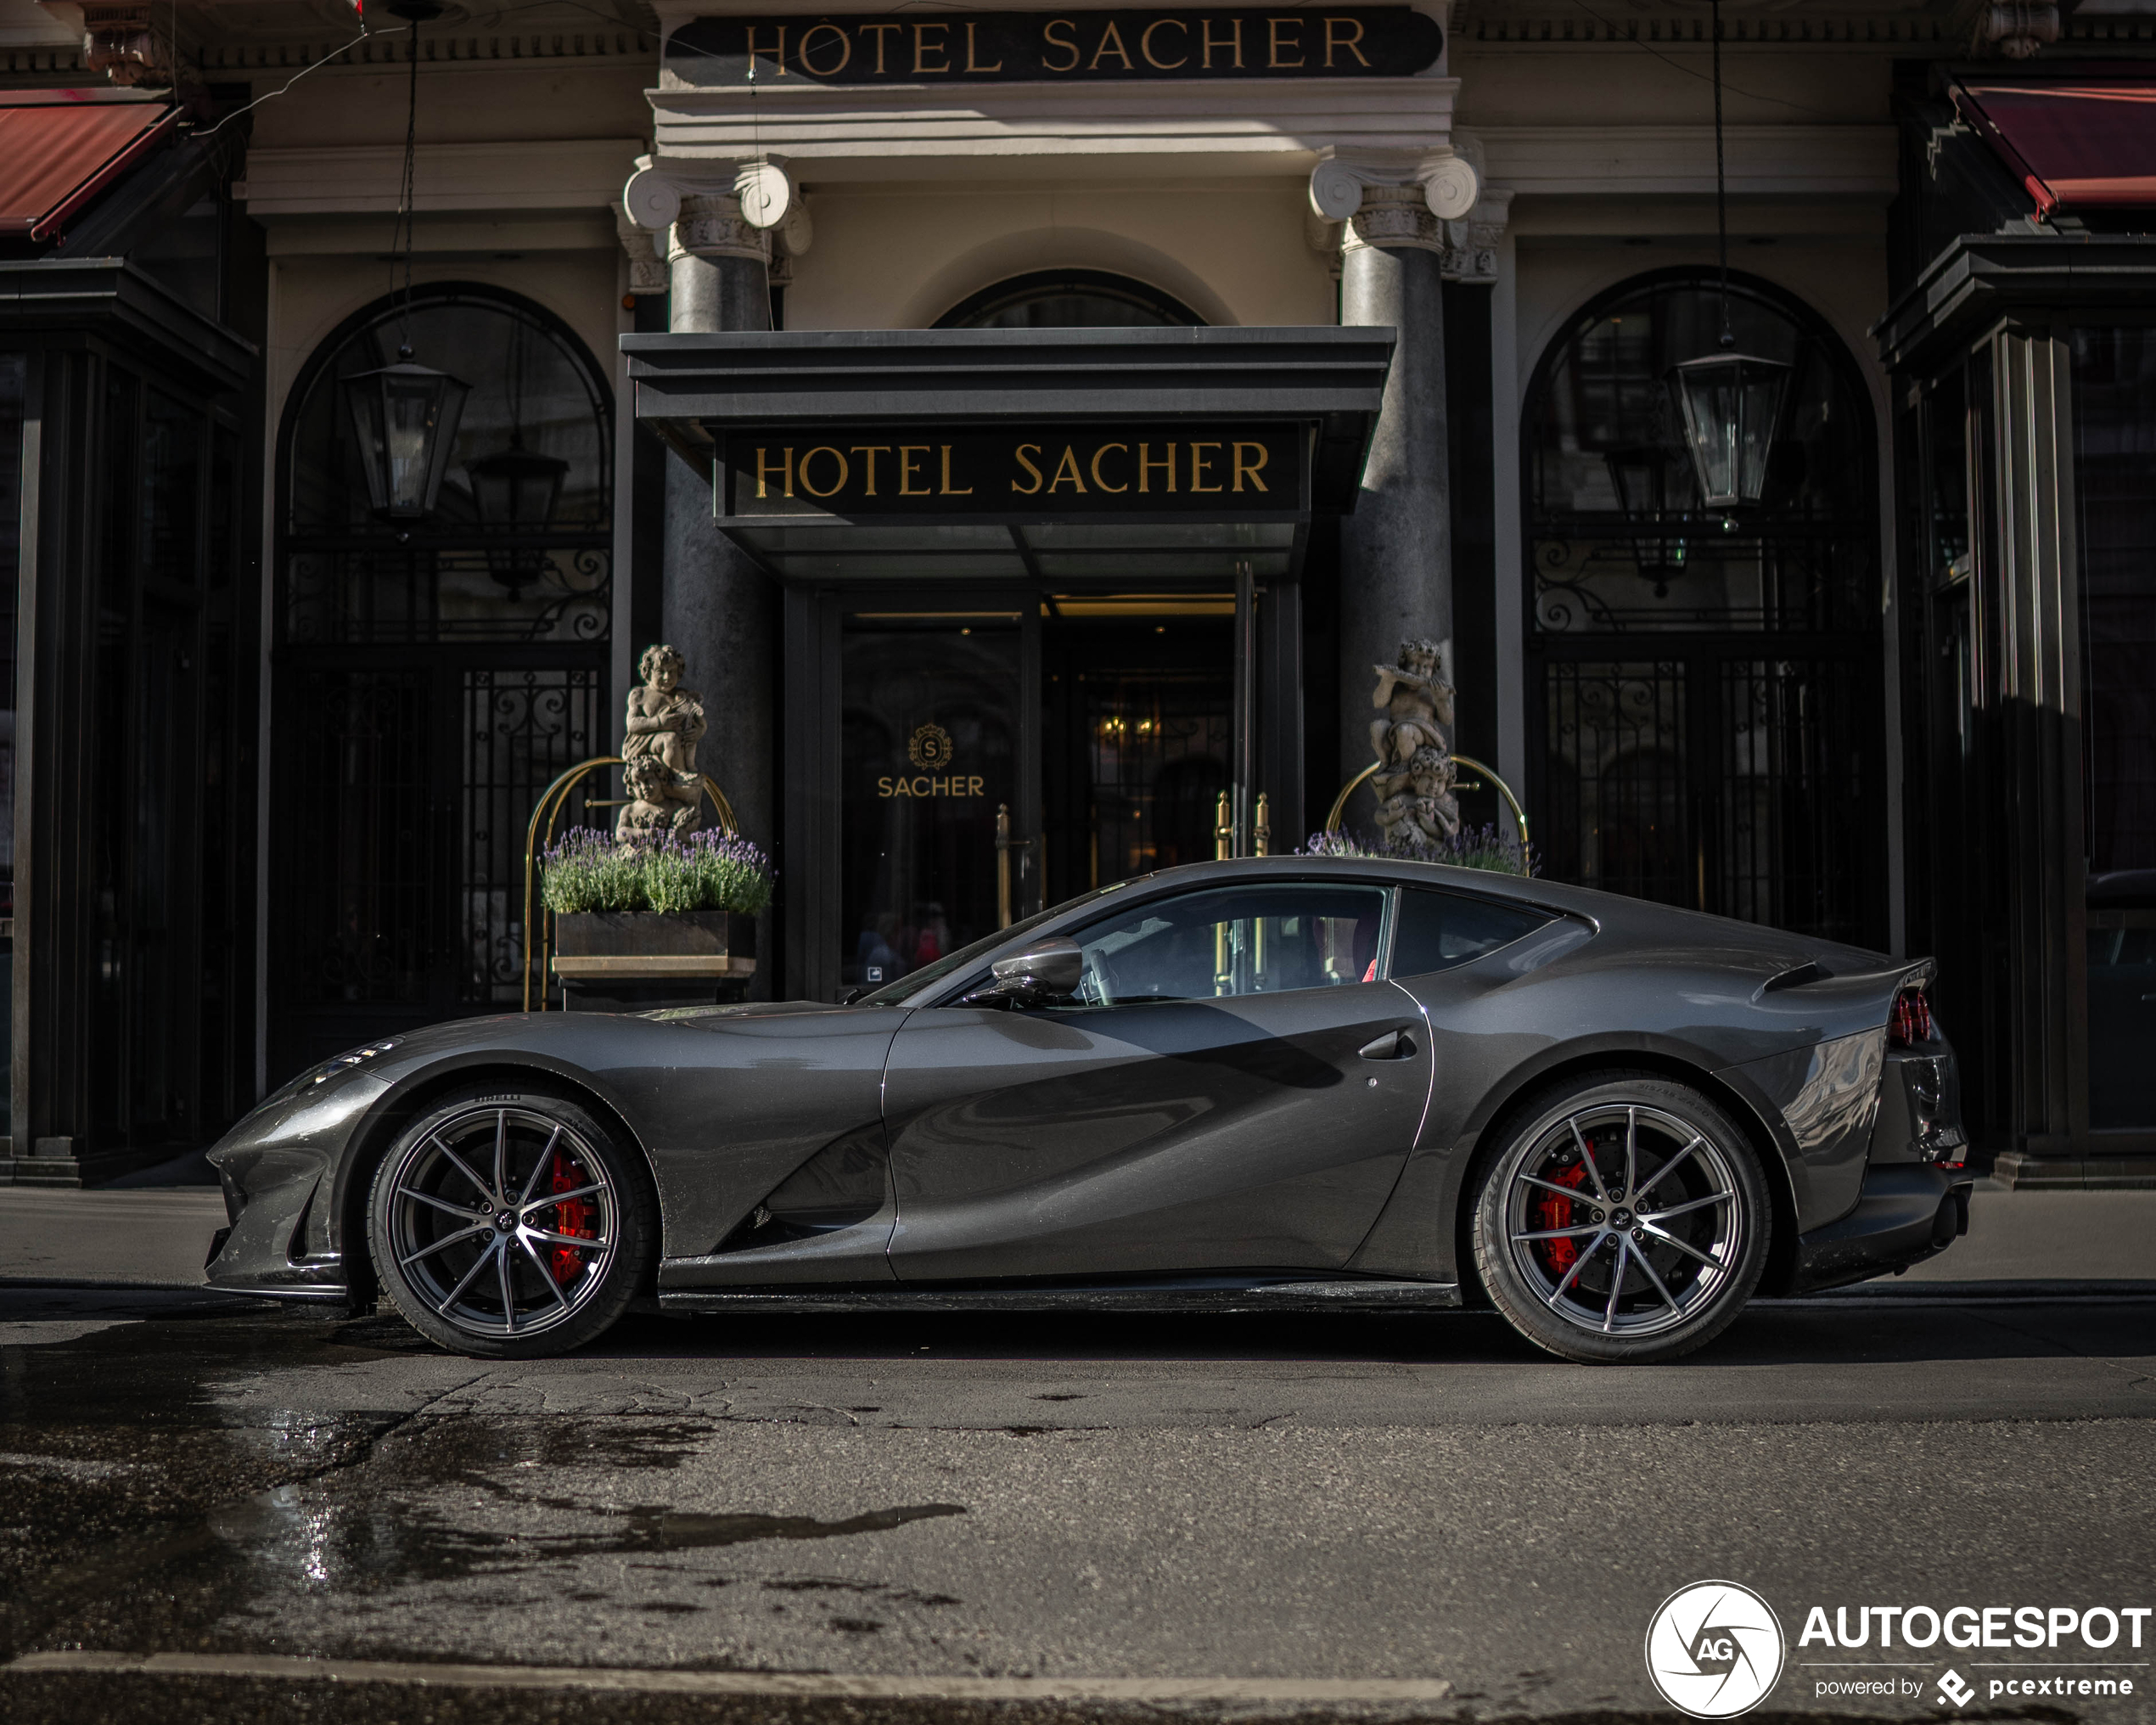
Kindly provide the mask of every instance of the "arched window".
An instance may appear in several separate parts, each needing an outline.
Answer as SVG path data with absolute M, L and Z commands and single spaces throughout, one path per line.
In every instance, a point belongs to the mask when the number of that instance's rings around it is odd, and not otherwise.
M 1082 270 L 1039 272 L 1008 279 L 969 296 L 938 320 L 937 328 L 1022 329 L 1110 327 L 1197 327 L 1204 320 L 1174 297 L 1134 279 L 1106 273 Z
M 1883 719 L 1875 440 L 1868 397 L 1850 354 L 1811 311 L 1759 279 L 1731 277 L 1726 350 L 1721 293 L 1712 272 L 1665 271 L 1625 284 L 1585 308 L 1546 352 L 1530 386 L 1521 423 L 1527 565 L 1524 593 L 1534 791 L 1544 867 L 1557 878 L 1833 937 L 1884 945 Z M 1760 362 L 1736 440 L 1754 452 L 1736 502 L 1724 469 L 1714 492 L 1704 492 L 1693 445 L 1708 421 L 1696 391 L 1687 421 L 1682 365 L 1733 352 Z
M 350 321 L 318 349 L 296 386 L 286 420 L 284 638 L 295 644 L 442 639 L 596 639 L 606 632 L 611 531 L 611 391 L 586 349 L 556 318 L 530 301 L 492 289 L 452 285 L 419 291 L 407 316 L 399 300 L 381 302 Z M 392 364 L 407 339 L 416 362 L 450 374 L 469 388 L 434 509 L 422 520 L 387 520 L 375 514 L 350 400 L 349 379 Z
M 399 300 L 379 301 L 331 333 L 299 376 L 284 419 L 278 520 L 282 656 L 273 674 L 271 1069 L 279 1077 L 328 1054 L 454 1013 L 511 1009 L 521 1001 L 523 843 L 539 792 L 570 764 L 607 752 L 613 507 L 612 396 L 605 374 L 567 326 L 531 301 L 494 289 L 447 284 L 418 290 L 407 315 Z M 452 375 L 468 390 L 432 509 L 418 519 L 377 514 L 352 402 L 353 379 L 396 363 L 407 338 L 413 362 Z

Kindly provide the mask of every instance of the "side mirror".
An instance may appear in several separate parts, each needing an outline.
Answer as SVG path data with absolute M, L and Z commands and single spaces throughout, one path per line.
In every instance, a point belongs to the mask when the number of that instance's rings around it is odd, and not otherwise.
M 1066 936 L 1056 936 L 1036 941 L 1016 954 L 995 961 L 991 983 L 969 994 L 964 1003 L 983 1003 L 994 1000 L 1013 1005 L 1030 1005 L 1072 994 L 1079 986 L 1084 972 L 1084 954 L 1075 941 Z

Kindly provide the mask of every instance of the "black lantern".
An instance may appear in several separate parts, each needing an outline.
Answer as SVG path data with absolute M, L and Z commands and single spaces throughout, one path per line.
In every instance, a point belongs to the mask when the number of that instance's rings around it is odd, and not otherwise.
M 1778 427 L 1791 367 L 1784 362 L 1753 355 L 1722 352 L 1680 362 L 1668 375 L 1685 428 L 1686 440 L 1703 506 L 1711 509 L 1757 505 L 1765 492 L 1770 453 Z
M 514 432 L 509 447 L 468 464 L 474 509 L 481 525 L 497 531 L 521 535 L 542 535 L 553 524 L 569 462 L 525 449 L 520 432 Z M 489 567 L 495 579 L 514 593 L 543 571 L 547 554 L 542 549 L 512 547 L 488 551 Z
M 1669 581 L 1682 573 L 1687 553 L 1685 538 L 1665 537 L 1659 531 L 1671 505 L 1667 492 L 1667 464 L 1670 452 L 1658 446 L 1636 446 L 1606 451 L 1603 458 L 1621 509 L 1626 519 L 1640 575 L 1653 581 L 1655 598 L 1667 598 Z
M 390 520 L 416 520 L 433 512 L 469 386 L 447 374 L 412 362 L 405 348 L 397 364 L 345 379 L 342 386 L 351 413 L 374 514 Z

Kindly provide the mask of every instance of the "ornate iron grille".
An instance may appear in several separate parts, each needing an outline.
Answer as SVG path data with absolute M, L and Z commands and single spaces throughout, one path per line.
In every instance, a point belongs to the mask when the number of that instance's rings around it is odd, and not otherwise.
M 295 721 L 284 821 L 312 840 L 303 856 L 285 853 L 296 965 L 283 980 L 289 1000 L 302 1006 L 426 1003 L 441 942 L 437 856 L 444 809 L 435 791 L 431 758 L 437 729 L 430 707 L 433 678 L 422 669 L 319 669 L 294 672 Z
M 596 668 L 551 668 L 511 671 L 469 670 L 463 674 L 462 696 L 464 747 L 460 862 L 463 964 L 459 988 L 461 1003 L 513 1009 L 521 1004 L 523 850 L 527 823 L 543 789 L 568 767 L 594 755 L 604 722 L 604 675 Z
M 503 534 L 476 543 L 447 544 L 418 542 L 402 547 L 354 542 L 299 541 L 288 547 L 286 638 L 295 645 L 392 644 L 441 641 L 587 642 L 604 640 L 609 632 L 611 602 L 611 542 L 593 534 L 537 540 Z M 514 582 L 504 582 L 504 559 L 514 559 Z
M 1557 878 L 1666 902 L 1689 905 L 1698 896 L 1688 815 L 1691 772 L 1684 666 L 1676 661 L 1556 662 L 1545 666 L 1546 738 L 1543 787 L 1546 812 L 1537 825 L 1546 868 Z

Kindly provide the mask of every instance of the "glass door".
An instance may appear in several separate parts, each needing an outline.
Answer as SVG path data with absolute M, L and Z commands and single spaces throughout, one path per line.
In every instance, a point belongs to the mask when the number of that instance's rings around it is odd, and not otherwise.
M 1037 627 L 1020 604 L 1006 610 L 912 613 L 857 611 L 845 617 L 839 642 L 843 694 L 839 851 L 840 980 L 843 989 L 879 987 L 1039 907 L 1037 729 L 1025 691 L 1036 685 Z

